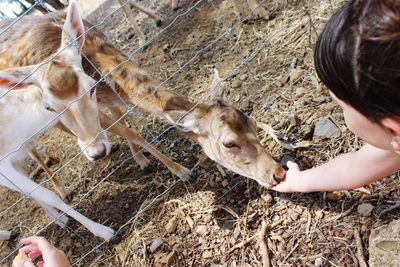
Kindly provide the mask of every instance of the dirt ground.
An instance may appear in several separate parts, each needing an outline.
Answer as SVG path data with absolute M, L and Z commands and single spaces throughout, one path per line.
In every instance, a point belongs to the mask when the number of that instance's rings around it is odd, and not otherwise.
M 41 137 L 38 144 L 41 151 L 61 161 L 51 169 L 58 170 L 57 176 L 66 183 L 71 193 L 72 203 L 82 213 L 96 221 L 120 230 L 122 238 L 119 242 L 104 243 L 72 219 L 67 228 L 63 229 L 53 223 L 34 202 L 23 200 L 5 213 L 0 222 L 0 229 L 10 229 L 21 232 L 21 236 L 42 234 L 66 252 L 73 263 L 79 266 L 263 266 L 257 239 L 263 220 L 269 226 L 267 236 L 272 266 L 358 266 L 354 228 L 359 230 L 364 246 L 364 254 L 368 257 L 368 239 L 371 229 L 399 218 L 400 213 L 395 211 L 379 217 L 380 212 L 388 206 L 387 201 L 400 198 L 399 175 L 393 175 L 360 190 L 333 193 L 282 194 L 266 190 L 253 181 L 225 170 L 220 171 L 214 163 L 207 169 L 195 166 L 200 148 L 171 128 L 158 138 L 169 126 L 150 115 L 137 110 L 132 114 L 139 122 L 141 132 L 150 141 L 154 140 L 160 150 L 196 173 L 199 177 L 195 183 L 185 183 L 170 174 L 164 166 L 152 158 L 156 171 L 150 174 L 143 173 L 132 159 L 127 142 L 112 136 L 112 142 L 120 148 L 104 160 L 90 163 L 81 155 L 74 139 L 58 130 L 53 130 Z M 302 146 L 294 150 L 285 149 L 260 128 L 259 137 L 266 149 L 278 160 L 289 154 L 298 159 L 303 168 L 311 168 L 345 152 L 357 150 L 363 143 L 345 128 L 340 108 L 330 98 L 325 87 L 318 82 L 313 66 L 313 47 L 318 33 L 331 14 L 343 1 L 304 0 L 300 1 L 267 1 L 264 5 L 273 16 L 269 22 L 253 16 L 243 24 L 233 12 L 232 0 L 191 1 L 182 1 L 178 10 L 172 12 L 166 1 L 143 0 L 143 4 L 156 10 L 165 20 L 161 28 L 157 28 L 152 20 L 138 13 L 139 25 L 149 39 L 159 33 L 144 52 L 134 53 L 132 61 L 170 88 L 194 101 L 199 101 L 206 95 L 213 68 L 217 68 L 223 78 L 235 72 L 228 82 L 226 90 L 228 101 L 256 120 L 271 125 L 277 132 L 279 138 L 293 144 L 301 142 Z M 137 40 L 123 14 L 120 10 L 98 26 L 114 45 L 128 55 L 137 49 Z M 329 118 L 341 129 L 340 137 L 328 139 L 313 138 L 313 126 L 320 118 Z M 116 1 L 108 1 L 87 18 L 95 25 L 118 7 Z M 0 187 L 1 212 L 12 205 L 22 196 Z M 0 260 L 17 248 L 17 242 L 2 242 L 0 246 Z M 364 202 L 374 206 L 371 216 L 358 215 L 357 207 Z M 197 4 L 196 8 L 174 21 L 175 17 Z M 36 181 L 44 181 L 46 177 L 43 173 L 35 177 Z M 37 165 L 28 161 L 29 171 L 33 171 Z M 161 240 L 162 244 L 153 250 L 155 243 Z M 1 266 L 9 266 L 11 260 L 6 260 Z M 172 26 L 160 32 L 171 22 Z

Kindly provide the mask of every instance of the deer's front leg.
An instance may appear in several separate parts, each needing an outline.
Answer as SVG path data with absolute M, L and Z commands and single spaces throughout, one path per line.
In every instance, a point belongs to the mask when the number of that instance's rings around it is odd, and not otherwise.
M 151 164 L 149 159 L 145 157 L 136 144 L 129 142 L 129 146 L 135 161 L 137 162 L 141 169 L 148 173 L 153 172 L 154 168 Z M 111 118 L 115 121 L 119 120 L 124 115 L 120 108 L 112 106 L 113 107 L 108 107 L 108 108 L 111 113 Z
M 244 9 L 243 2 L 242 4 L 243 0 L 233 0 L 234 12 L 239 18 L 240 19 L 241 19 L 248 15 L 247 14 Z
M 178 1 L 180 0 L 171 0 L 171 6 L 173 10 L 177 10 L 178 8 Z
M 53 172 L 48 168 L 46 164 L 43 160 L 39 152 L 34 148 L 32 148 L 30 154 L 31 158 L 35 160 L 38 164 L 46 173 L 51 180 L 53 186 L 55 190 L 60 196 L 63 200 L 69 200 L 68 198 L 69 192 L 66 188 L 64 184 L 61 182 L 55 177 L 53 177 Z
M 126 15 L 128 20 L 130 23 L 137 38 L 138 38 L 139 44 L 140 47 L 144 46 L 145 42 L 146 42 L 145 37 L 143 33 L 138 26 L 134 17 L 131 11 L 130 6 L 129 4 L 123 6 L 123 10 Z M 120 4 L 122 5 L 126 2 L 123 0 L 119 0 Z
M 191 181 L 195 179 L 191 175 L 191 171 L 170 159 L 170 158 L 162 154 L 144 139 L 136 132 L 130 129 L 119 123 L 114 123 L 112 119 L 111 119 L 103 113 L 100 113 L 100 121 L 101 127 L 106 128 L 110 131 L 126 139 L 130 142 L 135 144 L 141 146 L 158 159 L 174 174 L 184 181 Z
M 154 20 L 156 21 L 156 23 L 157 27 L 161 26 L 162 22 L 161 18 L 157 15 L 156 14 L 154 11 L 149 9 L 142 6 L 136 2 L 132 2 L 131 1 L 130 6 L 137 9 L 142 12 L 146 14 Z
M 66 204 L 53 192 L 39 185 L 31 180 L 23 174 L 16 170 L 10 163 L 2 167 L 0 174 L 0 185 L 6 186 L 10 189 L 21 193 L 25 195 L 29 195 L 34 200 L 43 204 L 47 207 L 51 207 L 59 210 L 70 216 L 79 222 L 95 235 L 109 241 L 114 235 L 114 230 L 110 228 L 95 222 L 86 217 L 75 210 L 70 206 Z M 8 176 L 1 175 L 1 173 L 7 173 Z M 8 177 L 12 177 L 11 181 Z
M 261 6 L 260 5 L 258 1 L 259 0 L 247 0 L 247 2 L 251 10 L 254 10 L 254 13 L 260 17 L 266 20 L 269 20 L 269 13 L 265 7 Z

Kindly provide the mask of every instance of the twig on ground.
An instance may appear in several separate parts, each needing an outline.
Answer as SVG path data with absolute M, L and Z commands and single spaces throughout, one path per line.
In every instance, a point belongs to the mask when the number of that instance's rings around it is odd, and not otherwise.
M 380 218 L 384 215 L 390 212 L 399 208 L 400 208 L 400 200 L 396 201 L 387 201 L 387 203 L 392 204 L 394 205 L 390 207 L 385 209 L 379 214 L 378 218 Z
M 359 229 L 355 228 L 357 229 L 354 229 L 354 236 L 356 244 L 357 250 L 357 257 L 359 264 L 360 267 L 368 267 L 368 266 L 365 259 L 363 250 L 363 246 L 360 234 Z
M 301 240 L 298 240 L 297 244 L 295 245 L 289 253 L 284 259 L 281 264 L 282 266 L 286 261 L 292 254 L 297 248 L 300 244 L 301 242 Z
M 256 234 L 246 240 L 235 245 L 228 251 L 228 255 L 229 254 L 231 253 L 237 249 L 241 248 L 245 246 L 254 240 L 258 235 Z
M 351 208 L 344 212 L 336 216 L 331 217 L 326 220 L 326 222 L 331 222 L 342 218 L 348 216 L 357 205 L 357 204 L 358 203 L 354 204 Z
M 260 253 L 262 257 L 262 261 L 263 267 L 269 267 L 271 266 L 269 254 L 268 245 L 268 241 L 266 237 L 265 237 L 267 233 L 267 223 L 263 220 L 261 224 L 261 229 L 259 233 L 259 241 Z

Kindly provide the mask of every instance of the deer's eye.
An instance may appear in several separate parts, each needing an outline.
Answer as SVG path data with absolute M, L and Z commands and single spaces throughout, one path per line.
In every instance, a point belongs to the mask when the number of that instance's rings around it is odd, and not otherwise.
M 240 148 L 240 146 L 233 142 L 227 142 L 225 143 L 225 142 L 223 143 L 224 147 L 229 148 Z
M 55 112 L 55 111 L 49 104 L 45 104 L 44 107 L 46 110 L 53 112 Z

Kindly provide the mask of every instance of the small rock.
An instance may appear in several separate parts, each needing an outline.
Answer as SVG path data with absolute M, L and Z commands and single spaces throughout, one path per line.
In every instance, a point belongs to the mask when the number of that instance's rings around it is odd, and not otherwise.
M 289 120 L 290 125 L 295 127 L 300 125 L 301 124 L 301 120 L 298 115 L 294 114 L 296 115 L 293 115 L 289 116 L 288 120 Z
M 186 216 L 186 219 L 185 217 L 187 224 L 188 222 L 189 227 L 192 229 L 194 225 L 195 224 L 193 220 L 190 216 Z
M 400 260 L 400 219 L 391 222 L 391 223 L 372 230 L 369 239 L 369 267 L 394 266 L 399 266 Z
M 174 233 L 176 231 L 178 223 L 178 218 L 175 216 L 170 219 L 165 227 L 166 232 L 170 234 Z
M 289 81 L 290 77 L 287 75 L 284 76 L 280 79 L 278 83 L 280 84 L 280 86 L 286 85 L 285 84 Z
M 290 210 L 289 210 L 288 214 L 292 221 L 296 221 L 300 216 L 301 215 L 292 209 Z
M 170 44 L 166 43 L 167 44 L 164 44 L 162 48 L 164 52 L 168 52 L 169 51 L 171 47 Z
M 234 101 L 238 102 L 240 100 L 241 96 L 239 95 L 237 95 L 234 100 Z
M 207 235 L 208 234 L 208 230 L 206 225 L 200 225 L 196 227 L 195 232 L 200 235 L 203 236 Z
M 206 250 L 205 252 L 204 250 L 202 257 L 205 259 L 212 258 L 213 256 L 213 254 L 211 250 Z
M 241 87 L 242 83 L 242 81 L 238 80 L 234 80 L 231 85 L 232 88 L 237 88 Z
M 357 208 L 357 212 L 361 215 L 365 217 L 367 217 L 371 215 L 372 211 L 374 208 L 374 206 L 368 203 L 362 203 L 364 204 L 360 204 Z
M 80 242 L 76 242 L 74 246 L 77 248 L 81 248 L 82 246 L 82 244 Z
M 263 102 L 263 107 L 264 111 L 268 111 L 271 107 L 271 104 L 266 98 Z
M 214 263 L 209 266 L 211 267 L 225 267 L 225 265 L 218 264 L 214 264 Z
M 331 101 L 330 100 L 330 98 L 323 96 L 317 96 L 319 97 L 315 97 L 311 100 L 314 102 L 320 104 L 327 102 Z
M 151 253 L 152 252 L 153 253 L 154 252 L 163 244 L 163 240 L 160 238 L 158 238 L 154 240 L 151 244 L 149 249 Z
M 270 194 L 264 194 L 266 195 L 262 195 L 262 199 L 263 199 L 267 207 L 271 206 L 273 199 L 272 195 Z
M 242 81 L 243 81 L 247 79 L 248 75 L 247 74 L 243 74 L 238 78 Z
M 303 69 L 293 69 L 290 73 L 290 83 L 292 83 L 296 81 L 303 75 L 304 71 Z
M 300 98 L 301 97 L 306 93 L 306 89 L 303 87 L 298 87 L 297 89 L 296 87 L 295 96 L 296 98 Z
M 69 236 L 67 237 L 63 240 L 63 244 L 64 244 L 66 248 L 72 248 L 74 245 L 74 240 L 70 237 Z
M 317 266 L 323 266 L 324 261 L 323 258 L 318 257 L 318 258 L 315 259 L 314 265 Z
M 160 262 L 163 263 L 170 265 L 171 264 L 175 262 L 177 258 L 177 253 L 174 251 L 171 252 L 167 255 L 160 259 Z
M 236 239 L 241 233 L 241 229 L 239 225 L 237 225 L 234 230 L 233 234 Z
M 229 185 L 229 181 L 226 179 L 222 181 L 222 185 L 224 188 L 228 186 Z
M 342 198 L 343 194 L 344 193 L 339 191 L 335 191 L 333 192 L 329 192 L 326 194 L 326 198 L 329 200 L 333 201 L 337 201 Z
M 315 125 L 314 132 L 313 136 L 316 137 L 328 138 L 339 137 L 340 135 L 340 130 L 331 120 L 327 119 L 320 119 Z

